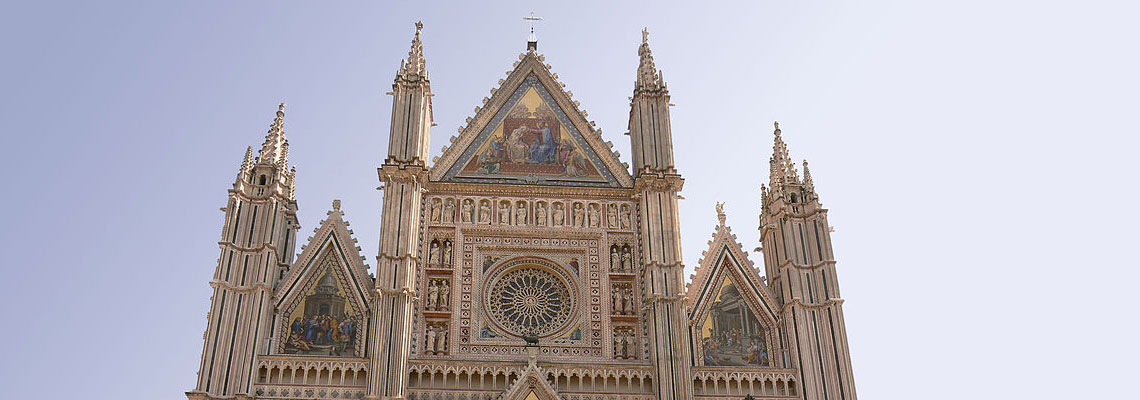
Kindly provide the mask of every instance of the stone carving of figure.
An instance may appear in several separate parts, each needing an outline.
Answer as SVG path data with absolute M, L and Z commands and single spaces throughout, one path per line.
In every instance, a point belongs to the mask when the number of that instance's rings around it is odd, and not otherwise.
M 623 341 L 622 339 L 623 349 L 622 353 L 624 358 L 632 358 L 634 353 L 632 336 L 629 331 L 625 331 L 623 335 Z
M 446 353 L 447 349 L 447 343 L 448 331 L 445 329 L 440 329 L 439 333 L 437 337 L 437 342 L 435 350 L 437 355 L 438 354 Z
M 441 205 L 441 201 L 438 199 L 433 199 L 431 207 L 431 212 L 430 217 L 432 222 L 441 222 L 441 212 L 442 214 Z
M 621 344 L 621 338 L 622 336 L 620 331 L 615 331 L 613 346 L 613 353 L 615 358 L 621 358 L 621 352 L 624 347 Z
M 620 289 L 621 295 L 621 306 L 620 313 L 624 315 L 630 314 L 631 302 L 630 295 L 631 293 L 624 288 Z
M 425 352 L 428 354 L 435 354 L 436 350 L 436 331 L 434 327 L 429 327 L 425 333 L 426 338 L 425 345 Z
M 621 257 L 622 257 L 621 262 L 621 270 L 626 271 L 631 271 L 632 269 L 631 260 L 631 256 L 630 251 L 627 249 L 622 252 Z
M 525 226 L 527 221 L 527 210 L 525 202 L 520 201 L 517 205 L 516 210 L 516 215 L 515 224 L 521 226 Z
M 624 291 L 619 287 L 615 287 L 613 293 L 613 312 L 616 314 L 624 314 L 624 307 L 625 302 L 624 295 Z
M 438 308 L 447 310 L 449 306 L 450 294 L 450 287 L 447 281 L 442 281 L 439 290 L 439 295 Z
M 536 206 L 535 213 L 536 225 L 541 226 L 545 226 L 547 223 L 546 218 L 547 220 L 547 215 L 545 205 L 546 204 L 540 203 Z
M 552 213 L 554 220 L 554 226 L 562 226 L 565 221 L 565 214 L 562 203 L 555 203 L 553 207 L 553 213 Z
M 485 202 L 480 203 L 479 218 L 478 222 L 482 224 L 490 224 L 491 209 L 489 203 Z
M 426 308 L 429 309 L 435 309 L 437 305 L 438 293 L 439 289 L 437 285 L 435 280 L 430 281 L 427 289 Z
M 448 198 L 444 203 L 442 213 L 442 223 L 454 223 L 455 204 L 455 200 Z
M 600 210 L 598 204 L 590 204 L 589 209 L 589 227 L 600 227 Z
M 428 264 L 432 265 L 436 264 L 440 262 L 440 250 L 439 241 L 433 240 L 430 244 L 429 251 Z
M 621 259 L 618 253 L 618 249 L 616 247 L 611 247 L 610 263 L 611 269 L 617 271 L 621 271 L 622 266 L 621 265 Z
M 621 216 L 620 214 L 621 229 L 629 229 L 631 225 L 631 221 L 630 210 L 629 205 L 623 204 L 621 207 Z
M 453 251 L 452 242 L 449 240 L 445 240 L 443 244 L 443 254 L 442 256 L 443 260 L 443 264 L 451 266 L 452 262 L 452 256 Z
M 498 219 L 499 217 L 498 223 L 501 225 L 510 225 L 510 207 L 509 203 L 500 203 L 498 214 Z
M 584 211 L 581 203 L 575 203 L 573 207 L 573 226 L 578 227 L 584 227 L 585 219 Z
M 617 213 L 617 206 L 614 204 L 610 204 L 607 208 L 607 214 L 608 226 L 611 228 L 619 228 Z
M 472 200 L 467 199 L 462 202 L 461 217 L 461 222 L 466 223 L 472 223 L 472 216 L 474 209 Z

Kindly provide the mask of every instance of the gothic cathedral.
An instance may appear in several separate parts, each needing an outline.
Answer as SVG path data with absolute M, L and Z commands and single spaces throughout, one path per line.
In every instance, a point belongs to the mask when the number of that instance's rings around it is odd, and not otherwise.
M 229 194 L 196 388 L 187 393 L 188 399 L 406 399 L 410 400 L 761 399 L 856 400 L 855 390 L 828 222 L 805 161 L 801 177 L 776 126 L 768 185 L 762 185 L 760 225 L 764 271 L 755 266 L 728 226 L 721 205 L 712 240 L 691 277 L 684 277 L 677 206 L 684 180 L 674 167 L 668 88 L 655 66 L 645 31 L 628 115 L 633 167 L 623 162 L 540 55 L 534 37 L 513 68 L 437 157 L 428 163 L 432 96 L 418 22 L 410 53 L 395 75 L 388 153 L 378 171 L 384 195 L 375 276 L 371 275 L 337 200 L 298 254 L 294 169 L 289 166 L 282 103 L 258 154 L 248 148 Z

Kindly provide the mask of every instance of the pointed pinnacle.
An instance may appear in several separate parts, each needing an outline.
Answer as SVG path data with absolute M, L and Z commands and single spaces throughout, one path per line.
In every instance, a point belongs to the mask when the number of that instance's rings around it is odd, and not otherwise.
M 285 103 L 280 103 L 274 119 L 266 135 L 264 143 L 259 155 L 258 162 L 262 164 L 272 164 L 277 162 L 279 157 L 279 153 L 283 139 L 283 124 Z
M 423 46 L 420 39 L 420 35 L 423 26 L 422 21 L 417 21 L 415 25 L 416 29 L 408 56 L 402 63 L 400 74 L 406 75 L 426 76 L 426 61 L 423 55 Z
M 640 57 L 637 78 L 635 85 L 635 90 L 655 90 L 664 88 L 664 83 L 659 70 L 656 68 L 649 44 L 648 40 L 649 36 L 648 28 L 644 28 L 642 32 L 642 42 L 638 49 L 639 59 Z

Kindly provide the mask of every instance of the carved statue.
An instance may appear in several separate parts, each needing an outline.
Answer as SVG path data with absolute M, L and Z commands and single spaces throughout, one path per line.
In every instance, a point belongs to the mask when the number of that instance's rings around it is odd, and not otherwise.
M 439 290 L 435 280 L 430 281 L 427 289 L 426 308 L 429 309 L 435 309 L 437 305 L 438 294 Z
M 617 206 L 614 204 L 610 204 L 607 208 L 607 212 L 608 226 L 611 228 L 619 228 L 617 213 Z
M 624 299 L 624 291 L 619 287 L 615 287 L 613 293 L 613 299 L 614 303 L 613 308 L 613 312 L 616 314 L 625 314 L 624 309 L 625 300 Z
M 479 218 L 478 222 L 482 224 L 490 224 L 491 209 L 489 203 L 483 201 L 480 205 Z
M 455 200 L 448 198 L 444 203 L 442 213 L 442 223 L 454 223 L 455 204 Z
M 629 330 L 624 331 L 622 343 L 623 345 L 623 349 L 622 353 L 624 358 L 633 358 L 634 353 L 632 335 Z
M 547 219 L 545 204 L 540 203 L 536 206 L 535 213 L 536 225 L 541 226 L 545 226 L 547 223 L 546 219 Z
M 440 263 L 440 249 L 439 242 L 435 240 L 430 243 L 429 251 L 428 264 L 433 265 Z
M 620 221 L 621 223 L 621 229 L 629 229 L 631 225 L 630 209 L 628 204 L 622 204 L 621 207 Z
M 450 287 L 447 281 L 442 281 L 439 287 L 439 293 L 438 308 L 447 310 L 449 306 L 450 294 Z
M 435 348 L 436 354 L 442 354 L 447 352 L 447 343 L 448 331 L 445 329 L 440 329 L 439 333 L 437 337 L 437 342 Z
M 584 211 L 581 203 L 575 203 L 573 207 L 573 227 L 584 227 L 585 211 Z
M 515 224 L 521 226 L 525 226 L 527 221 L 527 210 L 525 202 L 520 201 L 516 208 L 516 215 Z
M 431 212 L 430 217 L 432 222 L 441 222 L 441 202 L 439 199 L 435 199 L 432 201 Z
M 600 212 L 598 204 L 590 204 L 589 209 L 589 223 L 588 221 L 590 227 L 600 227 Z
M 622 259 L 621 260 L 621 271 L 632 271 L 631 259 L 631 255 L 629 249 L 624 249 L 621 255 Z
M 473 202 L 469 199 L 463 201 L 462 205 L 461 214 L 461 222 L 466 223 L 471 223 L 474 209 Z
M 501 225 L 510 225 L 510 207 L 509 203 L 501 203 L 499 207 L 498 214 L 498 219 L 499 217 L 498 223 Z
M 565 215 L 562 203 L 555 203 L 553 207 L 553 213 L 552 213 L 554 220 L 554 226 L 562 226 L 565 221 Z
M 443 244 L 443 259 L 442 263 L 449 266 L 452 265 L 453 248 L 451 240 L 445 240 Z
M 618 253 L 617 247 L 616 246 L 612 247 L 611 246 L 610 265 L 612 270 L 618 271 L 622 271 L 621 259 Z
M 624 315 L 629 314 L 629 302 L 628 293 L 625 288 L 619 288 L 618 292 L 620 293 L 619 300 L 620 298 L 620 314 Z

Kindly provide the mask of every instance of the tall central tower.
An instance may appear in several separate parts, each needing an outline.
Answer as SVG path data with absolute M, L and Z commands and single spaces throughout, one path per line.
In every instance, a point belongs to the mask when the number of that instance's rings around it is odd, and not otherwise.
M 669 113 L 669 93 L 660 71 L 656 69 L 648 41 L 648 30 L 643 30 L 639 54 L 640 59 L 630 112 L 629 127 L 634 165 L 634 197 L 639 203 L 639 225 L 642 247 L 641 262 L 644 266 L 642 278 L 650 332 L 651 354 L 659 378 L 656 382 L 657 399 L 687 399 L 692 397 L 692 383 L 688 366 L 690 359 L 688 328 L 681 323 L 685 320 L 684 303 L 684 279 L 678 213 L 678 193 L 682 188 L 684 180 L 674 167 L 672 137 Z
M 423 185 L 427 179 L 426 161 L 432 120 L 430 84 L 428 78 L 420 35 L 422 24 L 417 22 L 410 52 L 397 73 L 392 91 L 393 105 L 387 157 L 378 171 L 384 192 L 375 292 L 378 300 L 372 320 L 376 334 L 370 350 L 372 374 L 367 399 L 403 399 L 407 385 L 412 311 L 412 302 L 416 295 L 415 278 L 420 262 L 416 255 L 419 226 L 418 221 Z

